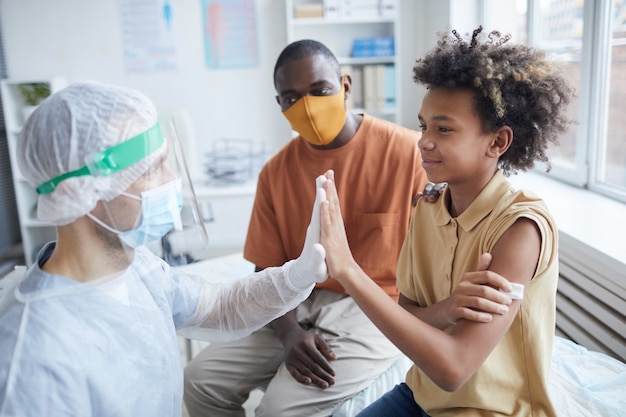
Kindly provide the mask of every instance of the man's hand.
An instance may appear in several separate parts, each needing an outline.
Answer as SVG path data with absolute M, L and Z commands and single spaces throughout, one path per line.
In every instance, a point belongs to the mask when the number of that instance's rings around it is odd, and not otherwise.
M 335 373 L 333 369 L 329 364 L 329 360 L 335 360 L 336 356 L 332 351 L 325 341 L 322 336 L 306 330 L 302 329 L 295 331 L 290 332 L 283 342 L 286 354 L 284 362 L 288 370 L 295 379 L 302 384 L 308 385 L 315 384 L 323 390 L 335 384 Z

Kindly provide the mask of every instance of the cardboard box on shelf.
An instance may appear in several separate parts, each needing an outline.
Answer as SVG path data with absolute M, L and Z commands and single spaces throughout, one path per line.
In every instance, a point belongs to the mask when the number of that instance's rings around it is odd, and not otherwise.
M 308 3 L 304 4 L 298 4 L 294 5 L 294 18 L 320 18 L 324 16 L 324 7 L 323 3 Z

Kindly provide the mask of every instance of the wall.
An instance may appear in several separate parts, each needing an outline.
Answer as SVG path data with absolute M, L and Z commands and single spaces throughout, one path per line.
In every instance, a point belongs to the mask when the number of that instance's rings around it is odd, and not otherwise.
M 179 64 L 177 71 L 142 74 L 126 72 L 123 56 L 122 28 L 118 0 L 1 0 L 0 5 L 0 16 L 4 38 L 8 77 L 20 79 L 43 78 L 62 76 L 69 81 L 92 79 L 126 86 L 144 91 L 159 107 L 185 107 L 190 113 L 197 139 L 197 159 L 210 149 L 210 141 L 222 137 L 251 138 L 264 141 L 273 149 L 279 148 L 290 136 L 290 128 L 275 102 L 272 75 L 274 61 L 285 44 L 286 36 L 284 3 L 276 0 L 256 0 L 260 63 L 257 68 L 237 70 L 208 70 L 204 62 L 201 7 L 201 0 L 173 0 L 173 25 L 178 34 L 177 45 Z
M 203 53 L 201 0 L 171 0 L 174 9 L 173 24 L 178 35 L 177 44 L 179 66 L 176 71 L 142 74 L 126 72 L 123 57 L 122 29 L 120 19 L 119 0 L 0 0 L 0 16 L 5 44 L 5 53 L 9 78 L 24 79 L 63 76 L 69 81 L 92 79 L 123 85 L 143 91 L 160 107 L 184 107 L 189 111 L 197 138 L 195 166 L 202 166 L 204 153 L 209 150 L 211 141 L 222 137 L 251 138 L 264 141 L 271 151 L 278 150 L 291 136 L 289 125 L 279 111 L 272 82 L 272 73 L 275 60 L 286 43 L 285 9 L 283 0 L 256 0 L 260 62 L 257 68 L 238 70 L 207 70 Z M 418 129 L 417 114 L 424 90 L 412 81 L 412 65 L 415 59 L 433 46 L 437 32 L 449 28 L 456 9 L 457 20 L 471 29 L 472 25 L 467 13 L 469 0 L 435 1 L 419 0 L 400 0 L 402 13 L 400 64 L 405 70 L 400 81 L 403 91 L 401 108 L 403 125 Z

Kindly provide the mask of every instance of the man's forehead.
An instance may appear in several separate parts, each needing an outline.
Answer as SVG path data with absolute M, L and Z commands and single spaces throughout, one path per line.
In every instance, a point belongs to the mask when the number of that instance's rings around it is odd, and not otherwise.
M 336 71 L 331 62 L 322 55 L 318 54 L 302 59 L 288 62 L 277 71 L 276 80 L 277 91 L 280 91 L 295 88 L 299 89 L 309 87 L 331 84 L 336 77 Z

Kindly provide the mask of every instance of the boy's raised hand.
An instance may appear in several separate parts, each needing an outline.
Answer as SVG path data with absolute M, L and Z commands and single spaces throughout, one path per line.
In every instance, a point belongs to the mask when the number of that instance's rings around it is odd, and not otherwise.
M 356 266 L 354 259 L 350 250 L 346 234 L 337 193 L 334 180 L 334 172 L 331 169 L 324 174 L 327 180 L 324 184 L 324 189 L 326 192 L 326 201 L 322 203 L 321 210 L 321 242 L 326 251 L 326 263 L 328 267 L 329 275 L 341 282 L 341 277 L 346 276 L 350 269 Z

